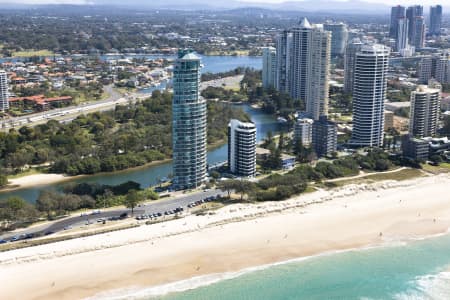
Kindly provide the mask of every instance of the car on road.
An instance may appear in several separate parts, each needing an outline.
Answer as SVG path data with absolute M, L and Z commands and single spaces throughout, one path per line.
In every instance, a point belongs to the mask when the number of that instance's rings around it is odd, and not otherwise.
M 23 236 L 23 239 L 30 239 L 34 237 L 34 234 L 32 233 L 29 233 L 21 235 Z

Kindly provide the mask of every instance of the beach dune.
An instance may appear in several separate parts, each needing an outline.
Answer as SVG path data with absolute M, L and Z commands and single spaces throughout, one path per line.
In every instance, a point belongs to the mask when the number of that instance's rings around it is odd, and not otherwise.
M 391 181 L 372 184 L 352 185 L 328 191 L 322 190 L 282 202 L 230 205 L 206 216 L 192 216 L 164 223 L 139 227 L 111 233 L 0 253 L 0 276 L 2 298 L 7 299 L 78 299 L 113 292 L 118 289 L 136 289 L 159 285 L 201 275 L 236 271 L 246 268 L 334 251 L 377 245 L 394 241 L 419 238 L 446 232 L 450 226 L 450 198 L 448 194 L 449 174 L 398 182 Z

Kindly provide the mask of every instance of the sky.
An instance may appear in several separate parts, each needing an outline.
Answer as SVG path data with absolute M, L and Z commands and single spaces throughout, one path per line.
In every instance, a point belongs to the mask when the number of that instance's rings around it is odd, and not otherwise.
M 82 4 L 95 3 L 95 0 L 0 0 L 0 3 L 17 4 Z M 409 5 L 420 4 L 425 6 L 437 4 L 444 4 L 449 0 L 359 0 L 361 1 L 371 3 L 376 3 L 388 5 L 395 5 L 399 4 L 404 5 Z M 239 2 L 248 3 L 272 3 L 295 2 L 301 2 L 305 0 L 238 0 Z M 331 2 L 351 2 L 355 0 L 328 0 Z M 188 3 L 190 0 L 179 0 L 180 3 Z M 152 0 L 142 0 L 142 3 L 145 3 Z M 218 0 L 208 0 L 212 3 Z M 192 0 L 194 3 L 199 1 Z
M 392 6 L 393 5 L 421 5 L 425 6 L 429 5 L 442 4 L 449 0 L 360 0 L 363 2 L 384 4 Z M 295 2 L 301 2 L 304 0 L 240 0 L 240 2 L 245 2 L 252 3 L 250 2 L 265 3 L 272 3 Z M 332 0 L 330 1 L 337 2 L 352 2 L 352 0 Z M 213 1 L 215 0 L 210 0 Z

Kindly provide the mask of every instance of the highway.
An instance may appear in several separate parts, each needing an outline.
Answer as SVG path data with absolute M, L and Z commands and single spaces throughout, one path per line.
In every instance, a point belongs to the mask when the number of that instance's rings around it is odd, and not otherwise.
M 123 95 L 116 90 L 112 85 L 104 86 L 104 92 L 109 95 L 108 99 L 90 102 L 86 102 L 76 106 L 72 106 L 31 114 L 25 116 L 6 118 L 8 119 L 0 119 L 0 131 L 8 131 L 12 128 L 18 129 L 23 126 L 33 127 L 47 122 L 52 119 L 63 123 L 69 122 L 73 120 L 77 117 L 84 114 L 100 111 L 106 111 L 113 110 L 118 105 L 122 105 L 130 102 L 134 102 L 149 97 L 149 95 L 147 94 L 132 93 Z M 220 79 L 203 82 L 202 81 L 200 89 L 203 90 L 209 86 L 221 87 L 225 86 L 232 87 L 238 87 L 244 75 L 238 75 Z
M 130 97 L 130 99 L 125 98 L 110 85 L 104 87 L 104 91 L 109 95 L 108 99 L 91 102 L 86 102 L 76 106 L 71 106 L 32 114 L 24 116 L 8 118 L 0 120 L 0 130 L 6 131 L 12 128 L 19 128 L 23 126 L 34 126 L 45 123 L 52 119 L 62 122 L 69 122 L 78 116 L 84 114 L 99 111 L 106 111 L 114 109 L 117 104 L 126 104 L 129 100 L 134 101 L 137 97 Z
M 72 228 L 85 225 L 91 223 L 97 223 L 97 219 L 105 219 L 109 222 L 107 219 L 114 217 L 118 219 L 122 214 L 131 214 L 131 209 L 118 209 L 114 210 L 101 211 L 98 213 L 94 213 L 96 210 L 84 213 L 77 216 L 68 217 L 57 221 L 51 222 L 47 224 L 35 226 L 31 228 L 16 231 L 16 232 L 0 235 L 0 240 L 9 240 L 13 237 L 30 234 L 34 236 L 39 236 L 44 235 L 47 233 L 54 233 L 63 231 L 67 228 Z M 198 192 L 171 199 L 163 199 L 140 205 L 134 209 L 134 216 L 145 214 L 151 214 L 160 213 L 164 215 L 164 212 L 182 207 L 186 212 L 188 209 L 188 204 L 197 201 L 202 200 L 208 197 L 219 195 L 224 196 L 227 194 L 219 190 L 214 190 Z

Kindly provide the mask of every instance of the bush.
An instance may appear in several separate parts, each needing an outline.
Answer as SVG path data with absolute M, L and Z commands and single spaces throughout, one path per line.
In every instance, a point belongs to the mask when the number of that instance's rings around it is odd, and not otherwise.
M 3 175 L 0 175 L 0 187 L 6 186 L 8 182 L 7 176 Z

